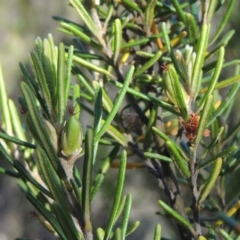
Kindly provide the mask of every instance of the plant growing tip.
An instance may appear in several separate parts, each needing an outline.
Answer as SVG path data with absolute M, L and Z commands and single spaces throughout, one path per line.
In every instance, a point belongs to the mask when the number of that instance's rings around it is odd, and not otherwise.
M 63 130 L 61 138 L 62 154 L 66 157 L 71 159 L 73 158 L 76 160 L 77 157 L 79 157 L 82 150 L 82 131 L 81 124 L 79 120 L 74 117 L 76 116 L 70 116 L 66 122 L 64 127 Z
M 184 87 L 181 83 L 176 71 L 173 65 L 172 66 L 171 64 L 165 67 L 164 66 L 163 84 L 167 95 L 171 101 L 179 110 L 181 115 L 184 119 L 188 119 L 188 117 L 190 110 L 190 99 Z

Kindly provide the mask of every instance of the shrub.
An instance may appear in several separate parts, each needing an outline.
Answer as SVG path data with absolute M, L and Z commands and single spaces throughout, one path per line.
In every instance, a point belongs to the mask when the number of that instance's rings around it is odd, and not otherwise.
M 239 90 L 239 61 L 224 61 L 225 47 L 234 31 L 221 34 L 231 14 L 235 1 L 228 1 L 226 11 L 216 32 L 210 37 L 210 29 L 213 16 L 222 6 L 222 1 L 201 1 L 201 5 L 194 1 L 185 2 L 177 1 L 133 1 L 126 0 L 116 1 L 89 1 L 69 0 L 70 6 L 79 14 L 79 23 L 59 17 L 54 17 L 60 24 L 60 31 L 74 37 L 74 46 L 65 46 L 62 42 L 56 47 L 51 34 L 45 39 L 36 38 L 35 47 L 30 53 L 32 72 L 28 71 L 24 65 L 19 64 L 25 80 L 21 84 L 22 95 L 19 99 L 20 113 L 24 115 L 25 120 L 21 123 L 16 105 L 7 97 L 3 80 L 1 79 L 1 100 L 2 124 L 0 153 L 13 169 L 1 168 L 1 172 L 19 179 L 19 186 L 37 211 L 42 224 L 51 232 L 62 240 L 89 239 L 124 239 L 138 228 L 140 221 L 130 223 L 129 219 L 132 202 L 132 193 L 123 194 L 124 186 L 131 183 L 125 181 L 126 169 L 147 168 L 146 175 L 150 174 L 156 178 L 156 189 L 163 190 L 164 195 L 159 195 L 159 210 L 157 214 L 166 216 L 174 222 L 179 239 L 216 239 L 218 235 L 225 239 L 238 239 L 239 224 L 235 218 L 231 218 L 239 209 L 239 187 L 235 186 L 239 167 L 238 134 L 240 123 L 228 128 L 234 98 Z M 111 171 L 111 167 L 118 169 L 116 188 L 112 194 L 110 211 L 105 210 L 106 225 L 101 227 L 94 223 L 95 212 L 91 211 L 93 198 L 100 191 L 106 175 Z M 157 221 L 153 240 L 168 235 Z M 221 72 L 230 66 L 235 66 L 235 71 L 231 77 L 222 80 Z M 221 98 L 220 90 L 229 87 L 225 98 Z M 75 165 L 76 161 L 81 161 L 83 165 Z M 87 125 L 83 123 L 84 119 L 88 121 Z

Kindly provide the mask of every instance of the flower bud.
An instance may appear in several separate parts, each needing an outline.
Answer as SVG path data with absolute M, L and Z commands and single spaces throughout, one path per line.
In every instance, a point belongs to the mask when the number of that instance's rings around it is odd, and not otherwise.
M 73 116 L 71 116 L 66 122 L 62 135 L 61 143 L 62 147 L 62 154 L 66 156 L 80 155 L 79 154 L 83 148 L 81 148 L 82 142 L 82 132 L 81 123 Z
M 163 86 L 165 87 L 166 93 L 169 98 L 174 105 L 180 110 L 181 114 L 184 119 L 187 119 L 189 114 L 188 113 L 190 110 L 189 97 L 185 89 L 185 88 L 181 82 L 177 73 L 173 65 L 171 64 L 166 67 L 165 68 L 163 76 Z

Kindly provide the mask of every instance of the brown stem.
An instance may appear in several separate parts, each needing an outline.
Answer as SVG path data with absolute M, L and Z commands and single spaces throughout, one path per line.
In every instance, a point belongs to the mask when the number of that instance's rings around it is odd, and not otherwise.
M 197 236 L 200 236 L 201 234 L 200 215 L 200 209 L 198 199 L 199 201 L 199 192 L 197 184 L 197 179 L 198 173 L 196 170 L 196 149 L 192 147 L 190 147 L 190 171 L 191 173 L 190 184 L 192 191 L 193 196 L 192 199 L 192 203 L 191 207 L 193 214 L 194 229 L 195 229 Z

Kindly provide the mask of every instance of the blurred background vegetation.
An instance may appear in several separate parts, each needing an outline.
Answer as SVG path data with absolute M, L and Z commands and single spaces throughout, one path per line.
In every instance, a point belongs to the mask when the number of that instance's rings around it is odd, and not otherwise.
M 40 1 L 32 0 L 10 0 L 6 1 L 0 1 L 0 60 L 4 77 L 9 95 L 15 102 L 20 94 L 19 87 L 22 77 L 18 64 L 20 61 L 28 65 L 29 61 L 29 53 L 33 48 L 36 37 L 46 38 L 48 33 L 52 33 L 56 45 L 61 41 L 67 44 L 71 44 L 71 37 L 65 35 L 57 31 L 58 23 L 52 19 L 52 16 L 60 16 L 72 20 L 79 21 L 75 11 L 68 6 L 67 1 L 59 0 L 44 0 Z M 11 240 L 21 236 L 36 239 L 55 239 L 42 226 L 34 215 L 34 209 L 26 199 L 18 187 L 15 180 L 6 176 L 0 175 L 0 240 Z M 152 239 L 155 224 L 160 218 L 154 213 L 159 210 L 157 203 L 157 199 L 161 198 L 161 194 L 158 189 L 156 180 L 150 174 L 146 174 L 146 169 L 128 171 L 125 192 L 132 192 L 134 202 L 131 215 L 132 219 L 141 221 L 141 228 L 144 232 L 137 231 L 130 239 Z M 240 59 L 240 1 L 236 1 L 235 9 L 229 22 L 228 29 L 235 29 L 235 35 L 226 49 L 226 60 Z M 114 185 L 112 180 L 116 174 L 116 170 L 112 169 L 107 177 L 104 186 L 107 188 L 96 198 L 93 210 L 98 219 L 93 220 L 101 227 L 107 220 L 104 209 L 109 208 L 106 200 L 112 193 Z M 226 10 L 224 8 L 215 15 L 212 31 L 217 28 L 220 19 Z M 240 97 L 236 101 L 236 111 L 234 112 L 233 121 L 239 121 L 240 113 L 239 106 Z M 162 227 L 166 233 L 168 227 L 171 232 L 171 223 L 163 219 Z M 173 232 L 172 239 L 178 239 Z M 224 72 L 229 76 L 233 73 L 230 72 Z M 137 188 L 137 192 L 133 190 Z

